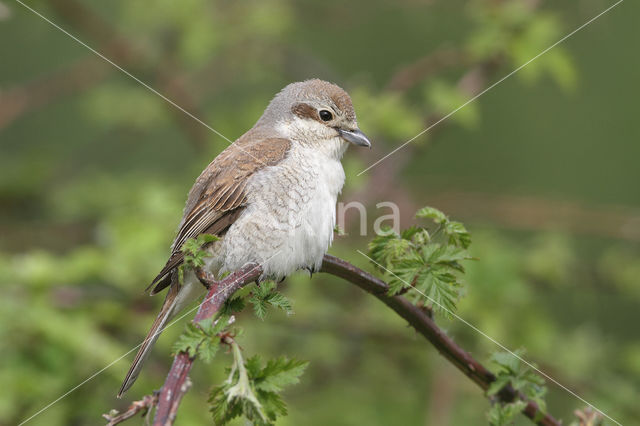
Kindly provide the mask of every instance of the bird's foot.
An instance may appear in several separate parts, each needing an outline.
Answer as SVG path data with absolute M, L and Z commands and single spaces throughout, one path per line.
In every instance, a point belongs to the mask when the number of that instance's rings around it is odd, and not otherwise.
M 315 268 L 308 266 L 307 267 L 303 268 L 309 272 L 310 279 L 311 278 L 312 278 L 314 271 L 315 273 Z
M 212 273 L 208 272 L 201 268 L 196 268 L 195 273 L 198 279 L 203 286 L 208 290 L 210 290 L 212 286 L 216 284 L 218 282 L 217 281 L 215 277 Z

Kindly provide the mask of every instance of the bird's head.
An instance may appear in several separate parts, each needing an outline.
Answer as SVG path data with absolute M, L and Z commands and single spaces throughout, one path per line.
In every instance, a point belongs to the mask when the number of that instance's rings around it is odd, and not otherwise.
M 330 144 L 338 144 L 346 147 L 346 142 L 360 146 L 371 147 L 371 142 L 358 127 L 356 116 L 350 96 L 342 89 L 331 83 L 315 79 L 290 84 L 277 94 L 268 106 L 258 124 L 272 123 L 289 138 L 298 142 L 324 148 L 323 143 L 328 149 Z

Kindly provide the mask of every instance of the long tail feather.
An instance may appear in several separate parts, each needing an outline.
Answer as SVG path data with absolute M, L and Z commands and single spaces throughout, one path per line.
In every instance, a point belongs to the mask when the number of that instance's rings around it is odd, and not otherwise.
M 149 355 L 154 344 L 170 319 L 174 317 L 179 309 L 175 309 L 178 299 L 179 285 L 172 285 L 169 290 L 166 297 L 160 312 L 154 322 L 148 334 L 139 349 L 120 389 L 117 396 L 119 398 L 131 387 L 137 378 L 145 361 Z

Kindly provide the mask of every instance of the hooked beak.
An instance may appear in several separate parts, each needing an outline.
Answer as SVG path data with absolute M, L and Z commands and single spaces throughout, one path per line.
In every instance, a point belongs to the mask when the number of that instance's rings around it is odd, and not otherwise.
M 371 143 L 367 137 L 363 132 L 358 129 L 352 130 L 337 129 L 340 136 L 347 141 L 355 145 L 359 146 L 363 146 L 371 148 Z

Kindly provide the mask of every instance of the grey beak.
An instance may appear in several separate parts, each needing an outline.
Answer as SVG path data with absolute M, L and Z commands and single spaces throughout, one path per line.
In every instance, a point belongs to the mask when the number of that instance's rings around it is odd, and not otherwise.
M 371 148 L 371 143 L 367 137 L 363 132 L 358 129 L 352 130 L 337 129 L 340 136 L 347 141 L 355 145 L 359 146 L 363 146 Z

